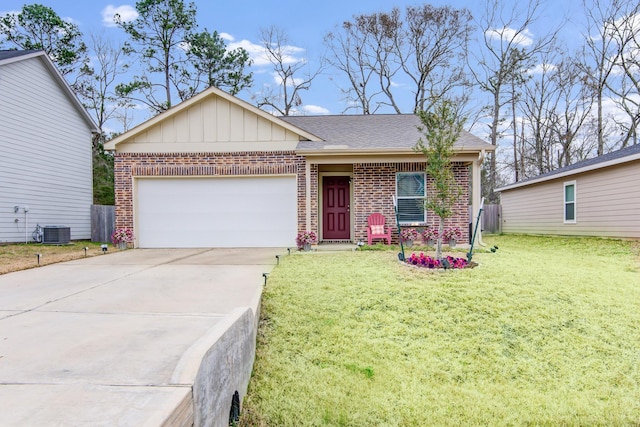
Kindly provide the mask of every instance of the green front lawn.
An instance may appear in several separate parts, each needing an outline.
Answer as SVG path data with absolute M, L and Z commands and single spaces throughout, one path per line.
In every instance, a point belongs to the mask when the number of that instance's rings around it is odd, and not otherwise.
M 637 243 L 610 240 L 507 236 L 485 237 L 486 243 L 500 247 L 496 253 L 484 252 L 473 255 L 479 266 L 474 269 L 440 272 L 401 266 L 394 251 L 293 254 L 283 259 L 270 275 L 264 293 L 254 373 L 243 406 L 241 426 L 413 426 L 530 425 L 639 425 L 640 421 L 640 252 Z

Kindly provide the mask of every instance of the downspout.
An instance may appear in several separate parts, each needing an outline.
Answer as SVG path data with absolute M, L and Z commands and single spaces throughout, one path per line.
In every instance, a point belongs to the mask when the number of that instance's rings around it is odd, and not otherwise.
M 474 208 L 478 207 L 477 203 L 480 202 L 481 194 L 481 177 L 480 170 L 481 166 L 485 159 L 486 155 L 486 152 L 483 148 L 478 155 L 477 166 L 477 173 L 475 173 L 473 178 L 474 186 L 474 193 L 473 198 L 474 204 Z M 479 228 L 477 222 L 481 222 L 481 217 L 479 216 L 479 212 L 474 212 L 474 219 L 477 215 L 476 224 L 474 224 L 474 229 L 478 229 L 478 232 L 474 234 L 472 245 L 476 243 L 475 241 L 477 238 L 477 244 L 481 246 L 486 246 L 482 239 L 482 230 L 480 226 Z

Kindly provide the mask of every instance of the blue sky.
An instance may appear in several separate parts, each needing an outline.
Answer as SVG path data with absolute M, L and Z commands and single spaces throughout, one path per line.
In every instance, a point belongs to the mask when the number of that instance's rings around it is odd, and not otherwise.
M 336 26 L 358 14 L 388 11 L 394 6 L 419 5 L 423 2 L 399 0 L 391 2 L 386 0 L 328 0 L 304 3 L 291 0 L 267 1 L 261 0 L 242 0 L 217 2 L 200 0 L 195 2 L 197 9 L 197 22 L 202 29 L 215 30 L 224 35 L 230 47 L 242 46 L 255 56 L 255 64 L 252 68 L 255 78 L 254 91 L 262 85 L 272 82 L 269 66 L 260 64 L 259 56 L 260 29 L 274 25 L 286 30 L 291 44 L 297 48 L 298 56 L 309 58 L 309 67 L 315 67 L 314 60 L 323 53 L 323 36 Z M 98 1 L 83 2 L 68 0 L 38 0 L 37 2 L 50 7 L 62 17 L 76 23 L 87 39 L 89 34 L 98 34 L 115 41 L 124 40 L 124 32 L 112 24 L 110 17 L 117 11 L 124 19 L 134 10 L 135 2 L 121 3 Z M 327 72 L 316 79 L 309 91 L 302 94 L 304 114 L 341 114 L 346 107 L 336 83 L 343 76 L 333 75 Z M 527 33 L 533 38 L 555 26 L 561 26 L 566 38 L 579 37 L 579 23 L 572 22 L 572 16 L 581 17 L 583 12 L 575 12 L 581 0 L 557 0 L 547 2 L 536 25 Z M 481 15 L 485 2 L 478 1 L 432 0 L 433 5 L 448 5 L 458 8 L 466 7 L 476 16 Z M 3 0 L 0 9 L 0 14 L 19 11 L 26 2 L 22 0 Z M 249 100 L 249 93 L 241 93 L 240 97 Z

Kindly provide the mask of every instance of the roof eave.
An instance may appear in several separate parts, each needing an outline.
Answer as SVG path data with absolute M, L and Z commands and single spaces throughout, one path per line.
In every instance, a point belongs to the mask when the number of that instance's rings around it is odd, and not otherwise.
M 411 148 L 331 148 L 327 149 L 321 148 L 316 149 L 297 149 L 296 153 L 300 155 L 309 156 L 321 156 L 334 155 L 338 156 L 357 155 L 373 155 L 377 156 L 388 155 L 418 155 L 423 154 Z M 483 151 L 494 151 L 496 147 L 490 146 L 492 147 L 466 147 L 454 148 L 454 155 L 465 154 L 477 154 Z
M 0 61 L 0 65 L 4 65 L 10 63 L 17 62 L 33 58 L 40 58 L 54 78 L 61 87 L 76 109 L 87 123 L 92 133 L 96 134 L 100 132 L 100 131 L 94 121 L 64 78 L 55 65 L 45 52 L 46 51 L 36 51 L 31 53 L 10 58 Z
M 639 153 L 604 162 L 597 163 L 590 165 L 547 176 L 516 183 L 494 189 L 498 192 L 506 191 L 552 180 L 566 177 L 603 168 L 609 167 L 633 161 L 640 160 L 640 153 Z

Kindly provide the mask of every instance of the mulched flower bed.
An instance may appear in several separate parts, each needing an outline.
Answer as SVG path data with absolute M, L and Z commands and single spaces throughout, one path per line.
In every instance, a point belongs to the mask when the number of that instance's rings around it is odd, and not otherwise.
M 423 253 L 417 254 L 414 253 L 406 259 L 405 262 L 410 265 L 423 268 L 434 269 L 455 269 L 472 268 L 477 266 L 477 263 L 473 262 L 469 262 L 464 258 L 456 258 L 452 256 L 446 256 L 441 259 L 436 259 Z

